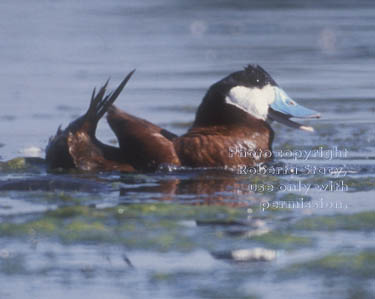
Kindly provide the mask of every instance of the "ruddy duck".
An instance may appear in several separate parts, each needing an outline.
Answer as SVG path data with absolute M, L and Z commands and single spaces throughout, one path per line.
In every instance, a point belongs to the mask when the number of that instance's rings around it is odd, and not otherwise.
M 254 165 L 272 160 L 272 143 L 274 136 L 274 132 L 268 122 L 274 120 L 291 127 L 313 132 L 313 127 L 301 125 L 289 119 L 293 117 L 302 118 L 320 118 L 319 113 L 298 104 L 285 93 L 265 70 L 258 65 L 249 65 L 244 70 L 233 73 L 211 86 L 204 97 L 197 111 L 193 125 L 185 135 L 178 136 L 143 119 L 130 115 L 112 105 L 134 72 L 129 73 L 113 93 L 107 93 L 107 81 L 97 94 L 94 88 L 89 108 L 86 114 L 74 121 L 63 131 L 59 128 L 55 136 L 51 138 L 46 150 L 46 158 L 49 168 L 76 168 L 86 171 L 123 171 L 127 172 L 155 170 L 164 165 L 195 167 L 210 167 L 231 168 L 241 165 Z M 119 147 L 109 146 L 99 141 L 95 135 L 97 123 L 106 112 L 108 122 L 119 142 Z M 234 154 L 233 147 L 251 153 L 271 153 L 266 155 L 246 155 Z

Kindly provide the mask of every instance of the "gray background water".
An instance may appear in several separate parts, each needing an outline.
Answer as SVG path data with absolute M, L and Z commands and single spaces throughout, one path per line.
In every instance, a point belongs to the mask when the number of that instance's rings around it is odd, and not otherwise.
M 1 80 L 0 113 L 0 143 L 4 144 L 1 153 L 3 160 L 19 155 L 22 150 L 32 147 L 44 148 L 49 136 L 53 134 L 58 124 L 66 124 L 86 109 L 92 87 L 101 85 L 109 76 L 115 85 L 130 69 L 137 68 L 137 72 L 118 102 L 120 107 L 159 124 L 165 124 L 179 134 L 186 129 L 179 126 L 193 119 L 194 108 L 198 105 L 208 86 L 229 73 L 240 69 L 249 63 L 258 63 L 271 73 L 279 84 L 295 99 L 309 99 L 312 107 L 316 98 L 325 100 L 349 98 L 355 100 L 373 97 L 375 68 L 374 60 L 375 56 L 374 22 L 375 6 L 372 1 L 270 1 L 265 3 L 257 1 L 184 1 L 163 0 L 123 1 L 118 0 L 104 1 L 4 1 L 0 2 L 0 76 Z M 102 124 L 102 133 L 107 141 L 111 133 Z M 187 114 L 182 112 L 185 107 L 191 107 Z
M 239 196 L 256 208 L 267 195 L 242 192 L 240 186 L 247 186 L 251 180 L 273 183 L 280 181 L 297 182 L 295 177 L 243 177 L 187 173 L 127 175 L 114 174 L 82 175 L 48 175 L 42 165 L 10 170 L 0 163 L 0 298 L 104 298 L 214 298 L 286 298 L 303 296 L 307 298 L 371 298 L 375 291 L 374 221 L 375 175 L 374 85 L 375 69 L 375 1 L 248 1 L 212 0 L 72 1 L 2 1 L 0 6 L 0 161 L 27 155 L 44 156 L 43 149 L 59 124 L 65 125 L 86 110 L 93 86 L 102 85 L 109 76 L 113 87 L 134 67 L 137 71 L 116 103 L 119 107 L 178 133 L 185 132 L 193 118 L 195 110 L 209 85 L 250 63 L 261 64 L 295 100 L 322 112 L 323 119 L 308 123 L 315 126 L 316 134 L 308 134 L 275 124 L 275 149 L 315 148 L 320 145 L 330 148 L 337 146 L 350 152 L 349 159 L 306 161 L 315 165 L 342 167 L 351 172 L 343 178 L 350 187 L 350 192 L 319 192 L 314 188 L 308 195 L 313 203 L 323 200 L 348 204 L 346 209 L 291 209 L 285 212 L 258 213 L 252 227 L 231 224 L 232 217 L 241 222 L 249 215 L 234 216 L 213 206 L 193 209 L 189 200 L 218 198 L 233 201 Z M 233 263 L 216 258 L 210 253 L 220 250 L 247 249 L 256 246 L 277 250 L 277 259 L 269 263 Z M 103 120 L 99 128 L 99 137 L 106 142 L 112 142 L 114 137 Z M 301 177 L 305 183 L 327 183 L 332 175 Z M 271 231 L 256 239 L 238 234 L 256 231 L 256 224 Z M 127 254 L 136 268 L 131 270 L 124 261 L 123 254 Z M 163 206 L 156 199 L 174 199 L 173 204 Z M 201 219 L 213 222 L 201 227 L 196 222 Z M 284 159 L 287 165 L 295 163 L 292 159 Z M 309 222 L 309 214 L 319 217 Z M 217 224 L 215 218 L 230 224 Z M 278 192 L 276 199 L 286 194 Z M 93 187 L 104 187 L 100 192 Z

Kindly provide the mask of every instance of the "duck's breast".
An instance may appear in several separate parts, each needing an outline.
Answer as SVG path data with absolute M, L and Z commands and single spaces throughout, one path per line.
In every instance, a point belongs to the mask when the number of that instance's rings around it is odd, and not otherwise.
M 217 126 L 206 128 L 193 128 L 186 134 L 174 140 L 176 152 L 182 165 L 193 167 L 234 167 L 240 165 L 253 165 L 270 160 L 272 157 L 271 147 L 272 137 L 272 131 L 263 130 L 254 132 L 246 128 L 236 128 L 218 127 Z

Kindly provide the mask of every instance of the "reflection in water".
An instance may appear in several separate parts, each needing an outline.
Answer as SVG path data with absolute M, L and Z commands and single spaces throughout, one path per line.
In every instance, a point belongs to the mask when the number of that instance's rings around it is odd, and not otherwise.
M 235 206 L 247 206 L 250 202 L 259 201 L 255 194 L 249 190 L 249 184 L 240 181 L 238 177 L 232 174 L 224 174 L 219 172 L 216 176 L 208 174 L 199 174 L 189 178 L 181 178 L 163 179 L 154 183 L 152 186 L 145 186 L 141 185 L 134 188 L 131 187 L 121 188 L 120 192 L 120 196 L 125 196 L 130 199 L 132 198 L 131 194 L 140 192 L 148 195 L 151 200 L 155 195 L 154 199 L 163 200 L 179 200 L 188 203 L 211 205 L 209 204 Z

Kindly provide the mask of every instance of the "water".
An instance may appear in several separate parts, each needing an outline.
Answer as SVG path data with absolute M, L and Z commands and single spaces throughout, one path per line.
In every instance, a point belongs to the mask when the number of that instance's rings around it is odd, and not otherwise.
M 269 298 L 293 296 L 347 298 L 371 298 L 375 292 L 374 245 L 375 146 L 373 78 L 375 74 L 374 5 L 371 1 L 289 1 L 260 3 L 252 1 L 175 1 L 167 0 L 119 1 L 1 1 L 0 6 L 0 72 L 2 92 L 0 100 L 0 298 L 101 297 L 122 298 L 174 298 Z M 273 150 L 316 150 L 321 146 L 326 150 L 348 150 L 345 157 L 299 160 L 283 155 L 276 160 L 291 168 L 296 167 L 302 174 L 256 176 L 192 170 L 130 175 L 117 173 L 92 175 L 79 173 L 47 174 L 42 160 L 16 158 L 26 156 L 44 157 L 44 148 L 59 124 L 65 125 L 86 110 L 92 87 L 101 85 L 109 76 L 113 87 L 133 68 L 138 68 L 116 105 L 179 134 L 186 131 L 208 86 L 249 63 L 260 63 L 296 101 L 323 113 L 322 120 L 305 122 L 317 130 L 311 134 L 274 124 L 276 135 Z M 267 262 L 234 262 L 228 257 L 232 251 L 257 247 L 274 251 L 277 258 Z M 344 175 L 302 173 L 313 165 L 321 169 L 340 168 L 348 172 Z M 98 131 L 101 140 L 112 143 L 115 137 L 103 120 Z M 274 186 L 277 191 L 252 193 L 249 188 L 262 184 Z M 331 183 L 335 186 L 348 186 L 347 190 L 318 190 Z M 299 183 L 312 187 L 298 189 Z

